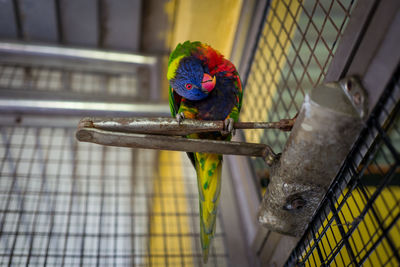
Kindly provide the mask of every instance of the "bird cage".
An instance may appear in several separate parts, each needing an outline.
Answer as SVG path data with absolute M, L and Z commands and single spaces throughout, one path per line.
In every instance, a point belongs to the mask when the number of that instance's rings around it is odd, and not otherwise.
M 155 35 L 155 17 L 162 27 L 171 22 L 161 15 L 167 1 L 111 0 L 95 1 L 8 0 L 0 2 L 0 186 L 0 265 L 89 266 L 203 266 L 200 241 L 198 195 L 196 175 L 186 153 L 104 146 L 76 141 L 75 134 L 79 120 L 87 116 L 128 117 L 170 117 L 168 104 L 160 91 L 166 91 L 162 68 L 166 51 L 149 51 L 142 44 L 160 45 L 150 35 Z M 260 205 L 272 178 L 269 166 L 262 157 L 224 156 L 221 198 L 216 231 L 210 251 L 208 266 L 379 266 L 396 266 L 400 264 L 399 109 L 400 86 L 399 73 L 398 30 L 400 26 L 398 1 L 310 0 L 282 0 L 264 1 L 240 1 L 240 12 L 235 13 L 238 21 L 231 56 L 239 70 L 244 88 L 243 105 L 240 120 L 267 122 L 291 118 L 301 110 L 304 99 L 319 85 L 355 76 L 366 93 L 366 112 L 360 132 L 340 167 L 330 179 L 326 191 L 312 214 L 305 223 L 305 229 L 300 235 L 292 236 L 271 231 L 259 222 Z M 236 141 L 268 144 L 277 153 L 284 151 L 290 132 L 271 130 L 237 130 Z M 171 1 L 176 12 L 182 1 Z

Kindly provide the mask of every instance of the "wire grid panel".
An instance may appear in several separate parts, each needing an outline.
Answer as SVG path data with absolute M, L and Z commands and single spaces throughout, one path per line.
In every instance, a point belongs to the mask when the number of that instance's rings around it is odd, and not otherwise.
M 1 126 L 0 167 L 0 265 L 17 266 L 25 265 L 64 266 L 201 266 L 202 260 L 199 237 L 198 201 L 197 184 L 194 170 L 182 153 L 168 152 L 159 153 L 149 150 L 134 150 L 123 148 L 107 147 L 85 143 L 79 143 L 74 139 L 74 129 L 12 126 Z M 220 217 L 209 261 L 211 266 L 227 266 L 227 257 L 224 242 L 223 222 Z
M 140 100 L 145 94 L 139 94 L 138 89 L 138 81 L 136 73 L 128 74 L 121 74 L 81 70 L 78 68 L 56 68 L 47 66 L 37 67 L 32 67 L 28 65 L 22 65 L 6 63 L 0 63 L 0 93 L 2 89 L 37 91 L 42 91 L 50 93 L 59 92 L 71 92 L 89 96 L 106 95 L 114 97 L 128 97 Z
M 245 77 L 245 88 L 243 108 L 241 115 L 241 121 L 276 121 L 293 117 L 300 109 L 305 93 L 323 81 L 343 31 L 351 13 L 354 4 L 354 0 L 334 0 L 328 1 L 308 0 L 304 1 L 292 0 L 285 0 L 281 1 L 270 1 L 264 14 L 265 20 L 260 27 L 258 35 L 258 40 L 254 49 L 252 61 Z M 282 151 L 289 134 L 284 132 L 269 130 L 246 130 L 245 135 L 246 141 L 269 144 L 276 152 Z M 253 159 L 253 164 L 257 171 L 265 169 L 265 164 L 262 159 Z
M 308 229 L 288 260 L 287 265 L 314 266 L 400 266 L 400 118 L 400 71 L 397 71 L 374 111 L 368 121 L 366 126 L 334 181 Z

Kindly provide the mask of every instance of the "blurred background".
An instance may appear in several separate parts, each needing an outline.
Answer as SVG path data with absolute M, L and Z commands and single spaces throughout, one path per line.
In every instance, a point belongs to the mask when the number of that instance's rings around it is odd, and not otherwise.
M 202 266 L 199 232 L 197 183 L 194 170 L 184 153 L 111 147 L 77 142 L 75 132 L 79 119 L 85 116 L 169 116 L 166 73 L 168 55 L 179 42 L 188 40 L 206 42 L 233 61 L 240 73 L 244 89 L 241 121 L 275 121 L 293 117 L 300 109 L 305 95 L 316 85 L 355 74 L 359 76 L 369 95 L 369 111 L 364 130 L 331 186 L 303 236 L 291 237 L 272 232 L 260 226 L 257 220 L 258 207 L 269 181 L 269 170 L 263 158 L 225 156 L 220 211 L 208 266 L 329 266 L 384 266 L 398 266 L 400 262 L 400 194 L 399 72 L 398 31 L 400 20 L 398 1 L 314 0 L 203 0 L 0 0 L 0 266 L 34 265 L 59 266 Z M 236 140 L 269 144 L 277 153 L 283 150 L 289 133 L 267 130 L 247 130 L 236 135 Z

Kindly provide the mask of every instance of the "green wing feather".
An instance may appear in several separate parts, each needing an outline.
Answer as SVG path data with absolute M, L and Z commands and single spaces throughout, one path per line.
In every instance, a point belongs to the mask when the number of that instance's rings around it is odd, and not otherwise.
M 170 85 L 169 88 L 169 103 L 171 114 L 174 118 L 178 112 L 179 108 L 178 103 L 176 103 L 174 93 Z
M 194 49 L 202 45 L 201 44 L 200 42 L 193 42 L 187 41 L 183 43 L 181 44 L 180 42 L 177 46 L 172 52 L 169 57 L 168 66 L 170 66 L 173 60 L 181 56 L 190 56 L 193 50 Z

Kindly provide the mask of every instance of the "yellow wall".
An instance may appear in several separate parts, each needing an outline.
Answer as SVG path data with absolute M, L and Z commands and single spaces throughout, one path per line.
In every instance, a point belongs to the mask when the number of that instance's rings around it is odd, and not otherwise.
M 200 253 L 200 251 L 193 251 L 189 217 L 184 215 L 189 212 L 189 208 L 185 199 L 176 197 L 186 195 L 181 156 L 181 152 L 159 151 L 159 166 L 157 175 L 154 182 L 153 191 L 152 207 L 149 230 L 150 234 L 149 242 L 151 255 L 148 255 L 146 266 L 194 266 L 194 260 L 192 257 L 193 252 Z
M 207 43 L 222 53 L 229 59 L 237 25 L 239 18 L 242 0 L 204 0 L 200 1 L 196 0 L 173 0 L 168 3 L 166 7 L 170 15 L 173 10 L 173 2 L 175 2 L 175 23 L 169 43 L 171 50 L 179 43 L 187 40 L 196 41 Z

